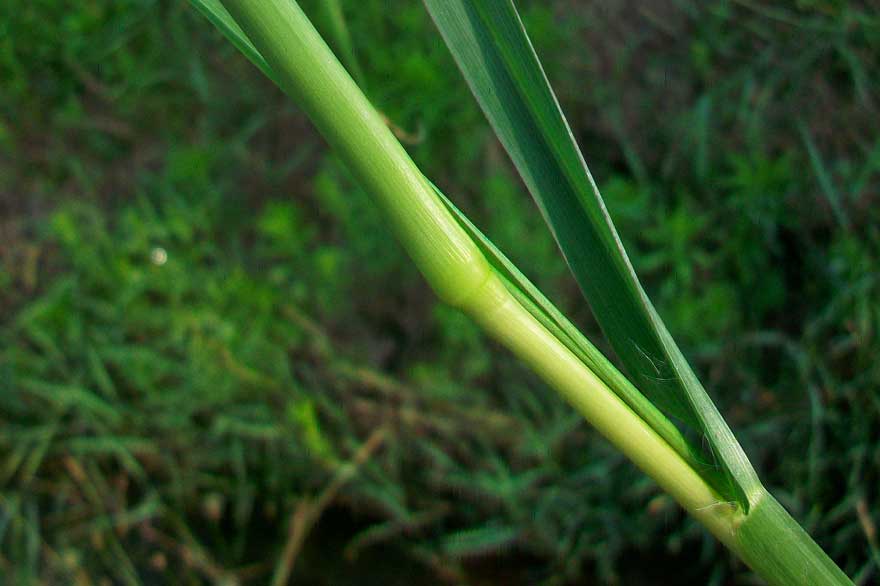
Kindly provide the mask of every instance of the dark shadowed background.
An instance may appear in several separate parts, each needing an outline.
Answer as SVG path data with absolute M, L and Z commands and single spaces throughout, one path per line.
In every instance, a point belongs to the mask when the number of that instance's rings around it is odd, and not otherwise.
M 0 583 L 13 585 L 264 584 L 491 584 L 756 584 L 755 578 L 541 383 L 461 315 L 437 303 L 368 200 L 296 107 L 182 0 L 13 0 L 0 6 Z M 636 267 L 658 307 L 771 489 L 858 584 L 875 584 L 880 574 L 880 226 L 880 18 L 877 4 L 836 0 L 760 1 L 572 1 L 518 2 L 531 36 Z M 416 1 L 348 0 L 341 2 L 355 57 L 347 62 L 421 168 L 605 350 L 606 346 L 539 215 L 484 120 L 422 5 Z M 346 39 L 322 0 L 309 0 L 303 7 L 339 50 Z

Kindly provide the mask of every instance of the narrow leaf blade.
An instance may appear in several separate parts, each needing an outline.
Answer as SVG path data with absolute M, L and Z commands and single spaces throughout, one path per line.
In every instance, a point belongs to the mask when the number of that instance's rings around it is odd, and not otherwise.
M 683 436 L 678 428 L 659 410 L 623 375 L 501 251 L 440 190 L 434 187 L 439 196 L 480 249 L 509 291 L 514 294 L 519 303 L 608 386 L 695 468 L 710 470 L 699 451 Z
M 661 410 L 685 424 L 705 438 L 715 462 L 727 481 L 720 492 L 748 509 L 748 497 L 761 487 L 754 470 L 728 427 L 666 329 L 639 282 L 511 0 L 423 0 L 473 92 L 540 209 L 596 317 L 633 382 Z
M 275 76 L 268 64 L 219 0 L 189 0 L 191 5 L 208 19 L 230 42 L 268 77 L 277 84 Z

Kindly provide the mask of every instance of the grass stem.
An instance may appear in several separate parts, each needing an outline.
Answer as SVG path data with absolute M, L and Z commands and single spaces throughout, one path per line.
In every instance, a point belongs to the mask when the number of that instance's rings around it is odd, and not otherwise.
M 519 356 L 560 393 L 606 437 L 709 528 L 721 540 L 729 545 L 734 508 L 725 504 L 684 459 L 517 301 L 490 267 L 480 251 L 450 213 L 296 3 L 280 0 L 223 0 L 226 7 L 269 64 L 284 89 L 295 97 L 331 144 L 354 171 L 391 220 L 400 239 L 442 300 L 465 311 L 495 338 Z
M 373 195 L 396 235 L 439 297 L 454 306 L 487 278 L 489 267 L 479 250 L 436 196 L 433 189 L 376 111 L 295 2 L 272 0 L 263 1 L 225 0 L 223 4 L 269 64 L 279 85 L 302 107 L 337 154 L 341 156 L 364 188 Z
M 299 103 L 385 213 L 396 234 L 441 300 L 463 310 L 492 336 L 519 357 L 581 413 L 601 433 L 733 551 L 774 586 L 851 584 L 847 577 L 768 492 L 761 487 L 747 515 L 738 505 L 722 500 L 693 467 L 616 394 L 593 371 L 529 312 L 506 287 L 470 236 L 462 228 L 295 2 L 288 0 L 223 0 L 223 4 L 268 64 L 277 83 Z

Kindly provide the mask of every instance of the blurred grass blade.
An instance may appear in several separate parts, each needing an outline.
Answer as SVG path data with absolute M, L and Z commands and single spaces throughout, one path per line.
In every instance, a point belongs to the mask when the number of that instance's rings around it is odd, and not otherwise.
M 831 176 L 822 160 L 820 153 L 806 125 L 800 120 L 798 124 L 798 129 L 807 151 L 812 166 L 821 189 L 827 200 L 836 219 L 845 232 L 850 230 L 850 222 L 842 204 L 840 195 L 835 187 L 834 182 Z
M 427 7 L 477 99 L 535 199 L 602 328 L 635 384 L 659 409 L 683 422 L 706 440 L 713 459 L 726 478 L 720 492 L 726 499 L 738 502 L 748 511 L 748 497 L 761 491 L 759 480 L 734 436 L 694 374 L 641 287 L 511 0 L 424 0 Z

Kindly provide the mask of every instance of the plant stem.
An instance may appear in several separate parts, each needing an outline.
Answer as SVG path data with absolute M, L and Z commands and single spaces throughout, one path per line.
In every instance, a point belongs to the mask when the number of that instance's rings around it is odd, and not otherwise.
M 465 311 L 494 338 L 507 347 L 572 404 L 601 433 L 711 531 L 722 542 L 774 586 L 852 584 L 843 573 L 763 488 L 746 516 L 738 506 L 723 501 L 685 459 L 660 436 L 517 300 L 486 261 L 479 249 L 447 209 L 436 193 L 297 5 L 293 0 L 222 0 L 226 8 L 268 64 L 277 83 L 298 102 L 384 212 L 396 234 L 441 300 Z
M 583 414 L 606 437 L 717 535 L 723 542 L 730 544 L 734 508 L 724 503 L 683 458 L 660 437 L 568 349 L 545 328 L 508 291 L 467 234 L 463 232 L 402 147 L 342 67 L 296 3 L 285 0 L 223 0 L 226 7 L 269 64 L 283 89 L 294 97 L 391 218 L 397 234 L 442 300 L 465 311 L 494 337 L 518 355 Z
M 485 281 L 491 269 L 482 254 L 435 194 L 431 186 L 296 3 L 288 0 L 225 0 L 223 4 L 272 69 L 276 81 L 305 111 L 334 150 L 347 164 L 360 183 L 377 201 L 397 236 L 438 296 L 444 301 L 453 305 Z

